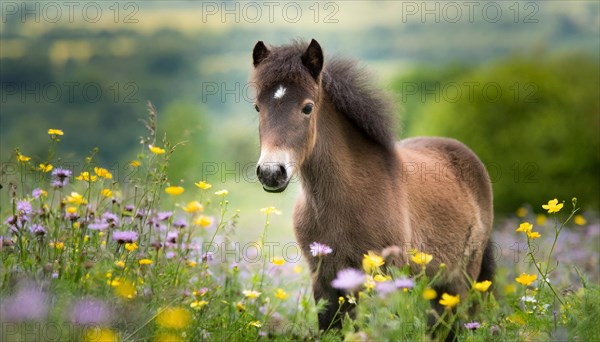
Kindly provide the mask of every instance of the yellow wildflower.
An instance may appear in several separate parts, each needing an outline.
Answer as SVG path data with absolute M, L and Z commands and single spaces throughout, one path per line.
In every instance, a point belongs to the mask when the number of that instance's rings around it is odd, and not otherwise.
M 274 265 L 279 266 L 280 266 L 284 265 L 286 261 L 283 258 L 279 257 L 274 257 L 271 261 Z
M 101 195 L 108 198 L 112 197 L 113 193 L 110 189 L 106 188 L 101 191 Z
M 439 303 L 449 309 L 454 307 L 459 304 L 460 300 L 460 295 L 458 295 L 458 294 L 454 296 L 447 293 L 443 293 Z
M 137 243 L 135 242 L 131 243 L 126 243 L 125 245 L 125 249 L 131 252 L 136 250 L 138 247 Z
M 288 297 L 288 295 L 282 288 L 278 288 L 275 293 L 275 297 L 279 299 L 284 300 Z
M 64 242 L 53 242 L 55 243 L 50 243 L 50 246 L 55 248 L 59 250 L 65 249 L 64 248 L 65 245 Z
M 129 165 L 135 168 L 139 167 L 141 164 L 141 162 L 137 160 L 134 160 L 130 162 Z
M 92 325 L 88 328 L 84 329 L 85 333 L 84 342 L 114 342 L 119 340 L 118 336 L 119 335 L 112 330 L 107 328 L 101 328 Z
M 77 213 L 77 208 L 72 206 L 70 206 L 66 208 L 66 210 L 67 214 L 71 214 L 72 215 Z
M 245 306 L 243 302 L 237 302 L 236 305 L 236 309 L 241 312 L 241 311 L 245 311 Z
M 197 262 L 196 262 L 192 260 L 188 260 L 186 264 L 190 267 L 194 267 L 197 266 Z
M 517 216 L 521 218 L 525 217 L 528 213 L 528 210 L 526 208 L 522 207 L 519 207 L 516 212 Z
M 270 206 L 272 207 L 268 207 L 260 209 L 261 212 L 266 214 L 267 215 L 271 214 L 273 213 L 277 215 L 281 215 L 283 213 L 275 208 L 276 207 Z
M 506 284 L 504 287 L 504 292 L 508 294 L 513 293 L 514 293 L 518 290 L 517 289 L 515 285 L 511 283 L 512 284 Z
M 547 204 L 543 205 L 542 206 L 543 209 L 547 210 L 550 214 L 559 212 L 563 207 L 564 204 L 562 203 L 558 203 L 558 201 L 555 197 L 555 199 L 549 201 Z
M 262 326 L 261 322 L 259 321 L 252 321 L 248 323 L 249 326 L 253 326 L 259 328 L 263 327 Z
M 419 265 L 426 265 L 430 262 L 432 261 L 433 257 L 431 254 L 429 254 L 422 252 L 416 252 L 411 258 L 411 260 L 415 263 Z
M 17 153 L 16 157 L 18 162 L 24 163 L 30 160 L 31 158 L 27 156 L 20 154 L 22 153 L 17 152 Z
M 373 252 L 369 251 L 368 254 L 363 255 L 362 265 L 365 272 L 370 273 L 375 270 L 381 266 L 385 263 L 383 258 Z
M 41 163 L 40 165 L 39 163 L 39 169 L 44 173 L 50 172 L 53 168 L 54 167 L 50 164 Z
M 196 310 L 200 310 L 200 309 L 208 304 L 208 301 L 202 300 L 200 301 L 193 301 L 190 305 L 190 307 Z
M 536 222 L 538 226 L 543 226 L 545 224 L 546 220 L 546 215 L 542 214 L 538 214 L 536 217 Z
M 152 153 L 158 155 L 164 154 L 166 152 L 165 150 L 161 148 L 156 146 L 150 145 L 149 148 Z
M 115 289 L 116 294 L 121 297 L 125 299 L 132 299 L 135 297 L 136 293 L 135 287 L 133 283 L 127 280 L 122 280 L 118 278 L 114 279 L 111 284 Z
M 244 290 L 242 292 L 246 298 L 253 299 L 254 299 L 258 298 L 261 294 L 260 292 L 253 290 Z
M 95 175 L 91 175 L 89 172 L 85 171 L 80 173 L 80 175 L 76 177 L 77 180 L 81 180 L 89 182 L 93 182 L 97 181 L 97 176 Z
M 121 269 L 125 267 L 125 265 L 124 261 L 116 261 L 115 264 L 116 267 L 121 268 Z
M 150 259 L 146 259 L 148 258 L 144 259 L 140 259 L 139 262 L 140 265 L 150 265 L 154 262 Z
M 364 284 L 364 285 L 367 290 L 371 290 L 375 288 L 376 284 L 372 276 L 367 276 L 365 281 Z
M 293 269 L 294 273 L 299 274 L 302 272 L 302 267 L 297 265 L 293 267 Z
M 541 237 L 541 234 L 539 232 L 535 232 L 529 231 L 526 233 L 528 238 L 531 239 L 536 239 Z
M 68 197 L 66 198 L 68 203 L 74 203 L 78 205 L 87 203 L 83 196 L 76 192 L 71 192 L 70 196 L 66 196 Z
M 486 292 L 492 284 L 492 282 L 488 280 L 484 280 L 486 281 L 479 282 L 475 282 L 473 286 L 474 289 L 480 292 Z
M 223 189 L 223 190 L 216 191 L 215 194 L 215 195 L 220 196 L 224 196 L 228 195 L 228 190 Z
M 517 278 L 515 278 L 516 281 L 521 284 L 525 286 L 527 286 L 534 282 L 537 278 L 537 275 L 535 274 L 529 274 L 523 273 Z
M 588 222 L 587 221 L 582 215 L 579 214 L 574 216 L 574 223 L 577 225 L 583 226 L 584 225 Z
M 430 288 L 426 288 L 423 292 L 422 297 L 427 300 L 432 300 L 436 298 L 437 297 L 437 293 L 434 289 Z
M 184 342 L 184 340 L 179 336 L 175 334 L 171 333 L 162 332 L 158 334 L 157 334 L 154 339 L 153 341 L 156 342 Z
M 201 215 L 201 216 L 194 220 L 193 222 L 194 224 L 205 228 L 211 225 L 212 224 L 212 220 L 211 218 L 207 216 Z
M 156 319 L 157 324 L 165 328 L 182 329 L 186 328 L 191 322 L 191 316 L 189 311 L 183 308 L 177 307 L 169 307 L 171 308 L 166 308 L 159 313 Z
M 175 195 L 179 195 L 183 193 L 185 189 L 183 187 L 179 186 L 170 186 L 166 188 L 165 187 L 165 192 L 170 195 L 177 196 Z
M 341 295 L 338 299 L 338 303 L 341 304 L 345 302 L 345 298 L 342 296 Z
M 112 179 L 113 177 L 113 176 L 107 169 L 99 167 L 94 167 L 94 172 L 95 172 L 97 176 L 107 179 Z
M 190 201 L 192 202 L 188 202 L 187 205 L 182 208 L 185 212 L 191 213 L 198 212 L 202 212 L 204 208 L 203 208 L 202 204 L 197 201 Z
M 64 135 L 63 131 L 59 129 L 49 129 L 48 132 L 49 135 L 56 135 L 60 136 Z
M 521 232 L 528 233 L 532 231 L 533 225 L 527 222 L 522 222 L 516 230 L 516 232 Z
M 212 185 L 204 181 L 200 181 L 196 183 L 193 183 L 199 188 L 203 190 L 211 189 Z
M 373 277 L 373 278 L 375 282 L 384 282 L 392 279 L 391 276 L 387 275 L 386 276 L 379 274 L 378 274 Z

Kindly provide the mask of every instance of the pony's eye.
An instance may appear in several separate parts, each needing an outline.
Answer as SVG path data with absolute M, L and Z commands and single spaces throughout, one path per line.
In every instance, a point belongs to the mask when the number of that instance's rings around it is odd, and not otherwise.
M 260 112 L 258 105 L 255 104 L 254 107 L 257 112 Z
M 302 109 L 302 112 L 307 115 L 311 113 L 313 109 L 313 105 L 312 103 L 308 103 L 310 104 L 306 104 Z

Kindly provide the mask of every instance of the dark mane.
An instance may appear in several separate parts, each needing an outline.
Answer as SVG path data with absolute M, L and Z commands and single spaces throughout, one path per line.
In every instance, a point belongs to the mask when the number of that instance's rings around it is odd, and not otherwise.
M 351 123 L 369 139 L 390 151 L 394 150 L 396 122 L 394 118 L 393 108 L 384 91 L 375 88 L 370 80 L 370 74 L 365 70 L 358 67 L 355 61 L 335 57 L 331 58 L 326 56 L 324 69 L 321 75 L 322 79 L 322 85 L 327 97 L 338 111 L 348 118 Z M 313 82 L 301 61 L 301 56 L 309 45 L 302 41 L 295 41 L 288 45 L 273 47 L 265 62 L 258 65 L 255 75 L 255 80 L 260 88 L 268 89 L 280 82 L 288 82 L 308 86 Z

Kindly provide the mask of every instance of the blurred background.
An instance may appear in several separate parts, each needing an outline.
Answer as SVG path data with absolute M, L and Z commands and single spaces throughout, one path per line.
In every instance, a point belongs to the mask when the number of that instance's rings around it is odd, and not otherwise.
M 318 39 L 327 56 L 340 55 L 357 59 L 373 72 L 373 81 L 392 95 L 402 127 L 397 138 L 419 135 L 449 136 L 465 142 L 483 159 L 492 178 L 498 215 L 513 213 L 519 207 L 530 202 L 534 212 L 542 212 L 540 204 L 556 197 L 569 202 L 575 195 L 586 210 L 597 210 L 600 200 L 598 171 L 600 167 L 599 49 L 599 4 L 595 1 L 435 2 L 389 1 L 203 2 L 197 1 L 31 2 L 3 1 L 0 40 L 1 93 L 0 160 L 3 164 L 3 185 L 14 169 L 15 148 L 35 159 L 44 160 L 48 148 L 47 128 L 59 128 L 66 132 L 58 149 L 64 163 L 79 165 L 95 146 L 100 149 L 98 162 L 115 174 L 116 180 L 125 181 L 132 170 L 126 166 L 139 152 L 147 101 L 153 102 L 159 113 L 159 137 L 166 133 L 171 143 L 186 141 L 174 154 L 169 172 L 171 184 L 182 183 L 190 200 L 195 194 L 193 182 L 206 179 L 215 189 L 228 188 L 232 207 L 241 209 L 240 239 L 256 239 L 265 219 L 258 209 L 275 204 L 284 214 L 272 220 L 272 237 L 292 241 L 291 210 L 298 190 L 297 183 L 280 195 L 264 193 L 253 172 L 259 152 L 257 115 L 253 108 L 253 86 L 248 83 L 253 45 L 260 39 L 271 45 L 285 44 L 292 39 Z M 1 190 L 3 198 L 7 196 L 6 186 Z

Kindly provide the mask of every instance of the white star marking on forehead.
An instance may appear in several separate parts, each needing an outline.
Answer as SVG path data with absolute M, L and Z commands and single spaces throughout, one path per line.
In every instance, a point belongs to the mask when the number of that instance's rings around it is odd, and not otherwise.
M 275 92 L 273 97 L 274 99 L 278 99 L 282 98 L 285 94 L 286 92 L 286 88 L 280 85 L 276 92 Z

